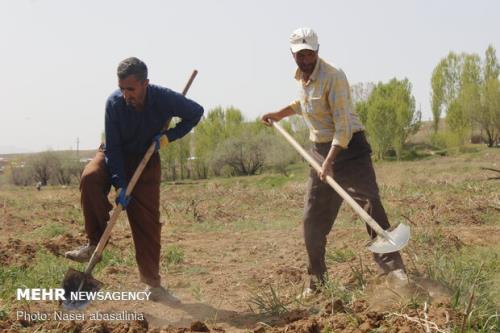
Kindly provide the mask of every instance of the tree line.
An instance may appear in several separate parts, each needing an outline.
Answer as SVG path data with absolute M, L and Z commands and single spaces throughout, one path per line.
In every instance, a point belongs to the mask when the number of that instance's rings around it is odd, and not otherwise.
M 273 130 L 262 125 L 259 120 L 245 121 L 241 110 L 234 107 L 216 107 L 208 112 L 191 133 L 160 151 L 163 180 L 204 179 L 214 176 L 229 176 L 252 175 L 268 170 L 287 174 L 288 166 L 300 160 L 298 154 Z M 483 60 L 477 54 L 457 53 L 451 52 L 437 64 L 432 73 L 431 84 L 431 104 L 433 116 L 433 130 L 432 143 L 441 148 L 452 145 L 464 145 L 476 134 L 491 147 L 499 144 L 500 136 L 500 68 L 494 47 L 488 46 Z M 408 139 L 421 127 L 421 111 L 416 109 L 411 83 L 407 78 L 401 79 L 394 78 L 387 82 L 354 84 L 351 90 L 353 102 L 368 135 L 375 157 L 380 160 L 393 155 L 399 160 L 408 148 Z M 83 166 L 77 159 L 48 151 L 30 157 L 23 167 L 11 167 L 10 174 L 11 182 L 16 185 L 27 185 L 35 183 L 67 185 L 78 182 Z M 284 127 L 306 148 L 310 144 L 308 139 L 309 131 L 301 117 L 291 117 L 282 121 Z M 444 115 L 446 128 L 440 127 L 440 121 Z
M 251 121 L 245 121 L 242 112 L 234 107 L 223 108 L 218 106 L 210 111 L 191 133 L 160 151 L 164 180 L 175 180 L 188 178 L 197 179 L 204 179 L 214 176 L 229 176 L 252 175 L 259 173 L 266 169 L 287 174 L 287 166 L 299 160 L 299 158 L 292 148 L 271 129 L 262 125 L 258 119 Z M 289 121 L 285 121 L 285 126 L 298 137 L 305 137 L 306 128 Z
M 21 161 L 13 161 L 7 169 L 7 173 L 12 184 L 19 186 L 28 186 L 39 183 L 39 186 L 54 185 L 65 185 L 78 184 L 85 164 L 81 162 L 73 153 L 59 153 L 52 151 L 47 151 L 31 155 Z
M 431 80 L 432 90 L 432 100 L 433 126 L 436 138 L 439 139 L 439 121 L 444 114 L 449 133 L 445 133 L 444 140 L 450 141 L 454 139 L 459 144 L 464 144 L 473 136 L 475 132 L 479 132 L 480 139 L 484 139 L 489 147 L 498 145 L 500 138 L 500 82 L 499 78 L 500 68 L 496 54 L 496 50 L 490 45 L 485 52 L 484 60 L 476 54 L 450 52 L 447 56 L 440 61 L 433 71 Z

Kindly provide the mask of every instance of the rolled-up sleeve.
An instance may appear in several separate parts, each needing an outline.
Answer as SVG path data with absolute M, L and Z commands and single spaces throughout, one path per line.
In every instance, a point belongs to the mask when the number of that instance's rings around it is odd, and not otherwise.
M 349 84 L 343 71 L 339 70 L 337 75 L 333 79 L 328 96 L 328 101 L 331 107 L 334 125 L 335 129 L 332 144 L 346 149 L 352 137 L 353 133 L 350 115 L 353 111 Z
M 293 101 L 289 106 L 296 114 L 300 114 L 301 112 L 301 105 L 300 100 L 297 99 Z

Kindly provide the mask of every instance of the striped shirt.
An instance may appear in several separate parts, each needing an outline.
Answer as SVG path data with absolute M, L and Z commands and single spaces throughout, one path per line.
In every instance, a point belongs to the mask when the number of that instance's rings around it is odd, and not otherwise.
M 358 116 L 355 112 L 352 101 L 349 84 L 343 71 L 335 68 L 318 57 L 316 65 L 308 81 L 304 82 L 300 69 L 297 69 L 295 76 L 299 86 L 299 98 L 290 104 L 295 113 L 302 115 L 310 131 L 310 140 L 317 143 L 332 142 L 332 145 L 337 145 L 343 148 L 347 148 L 353 134 L 364 129 Z

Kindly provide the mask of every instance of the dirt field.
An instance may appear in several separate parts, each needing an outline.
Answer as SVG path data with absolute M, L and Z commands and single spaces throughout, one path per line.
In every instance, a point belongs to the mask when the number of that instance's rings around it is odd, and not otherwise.
M 436 157 L 420 161 L 376 163 L 376 170 L 384 203 L 393 224 L 405 221 L 412 229 L 412 239 L 403 253 L 410 279 L 410 285 L 397 283 L 378 273 L 365 246 L 368 239 L 364 226 L 348 207 L 343 207 L 329 240 L 327 254 L 330 280 L 321 295 L 306 301 L 296 299 L 306 281 L 306 257 L 301 226 L 301 216 L 307 168 L 298 167 L 290 177 L 266 174 L 259 176 L 166 184 L 162 185 L 161 205 L 163 226 L 162 275 L 165 283 L 183 302 L 179 306 L 137 301 L 95 301 L 84 310 L 85 320 L 54 320 L 53 313 L 63 310 L 56 301 L 16 301 L 15 288 L 57 288 L 69 266 L 83 271 L 84 266 L 64 259 L 63 252 L 85 243 L 78 188 L 44 188 L 39 192 L 31 188 L 3 187 L 0 193 L 0 332 L 185 332 L 194 331 L 231 332 L 461 332 L 499 332 L 500 320 L 494 313 L 500 310 L 500 180 L 488 179 L 499 175 L 480 167 L 500 169 L 500 149 L 477 149 L 456 156 Z M 139 281 L 133 245 L 127 220 L 123 215 L 105 252 L 104 260 L 95 268 L 94 277 L 103 282 L 105 291 L 141 291 L 145 288 Z M 89 315 L 97 313 L 144 317 L 144 320 L 92 320 Z M 49 313 L 49 320 L 32 321 L 18 315 L 18 314 Z

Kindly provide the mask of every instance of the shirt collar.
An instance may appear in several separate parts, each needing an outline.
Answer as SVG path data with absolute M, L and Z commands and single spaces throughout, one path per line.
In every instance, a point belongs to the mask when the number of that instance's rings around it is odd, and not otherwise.
M 316 63 L 315 66 L 315 67 L 312 73 L 309 78 L 309 81 L 314 81 L 318 78 L 319 74 L 319 69 L 321 60 L 319 56 Z M 294 76 L 297 81 L 301 81 L 302 79 L 302 73 L 299 68 L 297 68 Z

